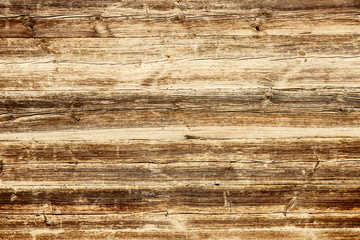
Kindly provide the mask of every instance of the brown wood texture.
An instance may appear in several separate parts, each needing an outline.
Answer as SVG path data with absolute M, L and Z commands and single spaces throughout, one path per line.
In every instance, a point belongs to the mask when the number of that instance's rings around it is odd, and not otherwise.
M 244 239 L 345 240 L 360 239 L 360 0 L 350 0 L 83 0 L 2 0 L 0 4 L 0 239 Z

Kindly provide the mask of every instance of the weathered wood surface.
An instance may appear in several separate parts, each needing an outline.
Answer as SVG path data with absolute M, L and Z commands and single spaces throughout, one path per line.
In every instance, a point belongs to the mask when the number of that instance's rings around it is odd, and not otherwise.
M 313 239 L 360 239 L 360 59 L 360 1 L 356 0 L 243 0 L 180 0 L 106 0 L 102 1 L 88 0 L 4 0 L 0 5 L 0 239 Z

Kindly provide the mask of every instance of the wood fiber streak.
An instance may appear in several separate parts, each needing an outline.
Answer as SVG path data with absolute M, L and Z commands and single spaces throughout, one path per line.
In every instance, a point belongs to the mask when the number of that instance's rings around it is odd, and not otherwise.
M 169 0 L 5 0 L 0 2 L 0 239 L 195 239 L 344 240 L 359 239 L 360 233 L 360 50 L 360 1 L 356 0 L 183 0 L 179 1 Z
M 145 41 L 140 38 L 132 39 L 100 39 L 96 41 L 92 38 L 84 41 L 77 38 L 62 40 L 10 39 L 0 41 L 2 56 L 0 60 L 0 77 L 4 79 L 0 84 L 0 90 L 64 90 L 93 90 L 154 89 L 202 89 L 205 83 L 206 88 L 272 88 L 359 87 L 358 79 L 359 67 L 359 38 L 352 36 L 336 35 L 326 36 L 313 36 L 286 37 L 279 38 L 267 36 L 244 38 L 227 38 L 220 40 L 203 38 L 191 39 L 154 38 Z M 328 41 L 335 43 L 328 47 Z M 113 46 L 108 48 L 99 46 Z
M 156 164 L 209 162 L 228 163 L 238 162 L 241 163 L 274 163 L 285 164 L 291 162 L 318 162 L 326 161 L 330 163 L 334 163 L 344 161 L 356 161 L 360 156 L 360 149 L 359 151 L 360 140 L 356 138 L 345 139 L 339 138 L 334 139 L 328 138 L 323 139 L 309 138 L 304 139 L 286 139 L 238 140 L 229 140 L 225 141 L 215 140 L 194 140 L 190 139 L 178 141 L 120 141 L 116 142 L 70 141 L 59 141 L 55 142 L 43 141 L 26 141 L 2 142 L 0 155 L 3 163 L 3 169 L 9 164 L 25 164 L 32 163 L 36 164 L 49 163 L 73 163 L 77 162 L 88 163 L 127 164 L 148 163 Z
M 295 0 L 289 0 L 285 2 L 282 0 L 251 0 L 245 1 L 227 0 L 221 1 L 211 0 L 206 2 L 198 0 L 170 1 L 162 0 L 152 0 L 145 2 L 138 0 L 128 0 L 124 1 L 110 0 L 98 1 L 92 0 L 78 1 L 44 0 L 29 0 L 25 2 L 20 0 L 10 0 L 2 5 L 5 15 L 20 14 L 24 12 L 35 13 L 57 13 L 61 12 L 71 13 L 72 11 L 93 13 L 95 11 L 105 10 L 109 8 L 113 11 L 127 9 L 129 12 L 131 9 L 138 10 L 136 9 L 143 10 L 145 4 L 148 9 L 167 12 L 172 9 L 187 10 L 201 10 L 206 9 L 213 10 L 230 10 L 268 8 L 282 10 L 298 10 L 307 9 L 311 10 L 328 9 L 350 7 L 359 7 L 359 2 L 356 0 L 330 0 L 326 1 L 320 0 L 307 1 Z
M 320 230 L 306 230 L 294 228 L 279 230 L 252 230 L 245 229 L 241 231 L 239 230 L 231 230 L 197 231 L 182 230 L 162 231 L 157 231 L 150 228 L 146 228 L 136 232 L 112 231 L 67 231 L 37 230 L 27 234 L 19 232 L 2 232 L 0 236 L 16 239 L 34 239 L 34 238 L 43 240 L 52 239 L 155 239 L 172 239 L 176 238 L 185 239 L 209 239 L 213 238 L 218 239 L 224 238 L 229 239 L 249 239 L 253 240 L 262 239 L 280 239 L 285 240 L 290 238 L 293 239 L 300 240 L 317 237 L 328 239 L 352 240 L 358 236 L 359 232 L 358 230 L 337 229 L 332 231 Z
M 33 17 L 20 15 L 16 17 L 8 17 L 0 18 L 0 36 L 7 37 L 31 37 L 42 38 L 65 37 L 63 38 L 82 37 L 106 38 L 113 37 L 154 37 L 169 36 L 176 38 L 190 36 L 206 37 L 215 36 L 237 36 L 278 35 L 325 34 L 358 34 L 359 30 L 359 18 L 356 7 L 345 10 L 335 10 L 319 11 L 318 15 L 313 15 L 308 11 L 291 12 L 286 14 L 278 11 L 271 13 L 260 11 L 258 13 L 251 11 L 239 11 L 215 12 L 209 15 L 207 10 L 176 13 L 164 15 L 155 14 L 151 15 L 142 13 L 128 16 L 124 15 L 117 16 L 101 17 L 97 13 L 93 16 L 73 16 L 75 17 L 43 16 Z M 284 21 L 288 21 L 285 25 Z
M 316 162 L 304 163 L 289 163 L 285 164 L 273 163 L 212 163 L 210 167 L 208 162 L 204 163 L 170 164 L 163 165 L 149 164 L 116 164 L 94 163 L 85 164 L 77 162 L 53 164 L 49 163 L 39 164 L 19 164 L 6 166 L 2 176 L 3 182 L 10 181 L 26 181 L 28 184 L 42 182 L 50 183 L 85 184 L 115 184 L 120 182 L 124 185 L 131 185 L 136 181 L 140 184 L 150 184 L 155 185 L 161 183 L 175 184 L 178 182 L 185 184 L 199 184 L 203 183 L 210 184 L 248 185 L 265 184 L 302 184 L 310 174 L 312 184 L 331 184 L 341 180 L 342 184 L 349 184 L 358 182 L 360 177 L 359 170 L 359 162 L 338 161 L 334 163 L 322 163 L 320 169 L 313 173 L 313 169 Z
M 15 190 L 1 189 L 0 197 L 1 211 L 9 213 L 40 213 L 50 211 L 70 214 L 79 213 L 85 214 L 121 212 L 165 211 L 170 208 L 173 212 L 181 212 L 190 213 L 195 212 L 204 213 L 220 213 L 230 211 L 250 213 L 266 213 L 273 212 L 282 213 L 286 217 L 287 212 L 337 212 L 345 211 L 355 213 L 359 211 L 360 205 L 359 188 L 347 186 L 276 186 L 249 186 L 233 188 L 214 185 L 210 186 L 164 186 L 159 185 L 155 187 L 127 187 L 119 189 L 115 187 L 73 188 L 61 187 L 63 188 L 23 189 L 19 188 Z M 294 199 L 297 201 L 287 210 L 287 204 Z
M 264 141 L 252 142 L 231 141 L 220 143 L 216 141 L 201 141 L 191 140 L 186 144 L 179 142 L 162 144 L 156 143 L 137 142 L 135 146 L 131 143 L 120 142 L 111 144 L 97 143 L 72 143 L 54 144 L 11 143 L 2 145 L 4 150 L 1 154 L 3 161 L 2 179 L 4 183 L 21 181 L 29 186 L 38 185 L 42 182 L 55 186 L 59 183 L 68 184 L 87 185 L 92 184 L 100 186 L 107 185 L 113 185 L 120 181 L 124 185 L 132 186 L 136 180 L 139 184 L 155 185 L 161 183 L 189 185 L 196 184 L 225 185 L 294 185 L 305 184 L 311 179 L 311 184 L 322 185 L 336 184 L 340 179 L 342 184 L 355 184 L 359 181 L 358 150 L 359 141 L 350 140 L 346 141 L 333 141 L 285 140 L 267 145 Z
M 58 92 L 39 94 L 26 94 L 12 93 L 0 94 L 0 117 L 1 125 L 0 132 L 15 132 L 45 130 L 121 128 L 139 128 L 187 126 L 189 128 L 203 126 L 228 126 L 315 127 L 331 127 L 358 126 L 360 101 L 358 90 L 346 93 L 343 89 L 327 90 L 288 89 L 282 90 L 269 90 L 218 91 L 194 93 L 185 91 L 175 93 L 157 92 L 130 92 L 126 94 L 118 92 L 97 93 L 89 92 Z

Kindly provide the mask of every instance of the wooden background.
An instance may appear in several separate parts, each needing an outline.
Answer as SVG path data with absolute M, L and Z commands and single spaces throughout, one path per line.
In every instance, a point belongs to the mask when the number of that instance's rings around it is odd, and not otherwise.
M 360 0 L 76 0 L 1 0 L 0 8 L 0 239 L 297 239 L 315 240 L 332 239 L 360 239 Z

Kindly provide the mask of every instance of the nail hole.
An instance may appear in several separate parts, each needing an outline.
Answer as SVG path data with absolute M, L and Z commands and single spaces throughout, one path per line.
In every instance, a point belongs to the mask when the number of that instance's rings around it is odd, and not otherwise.
M 73 115 L 70 117 L 79 122 L 81 119 L 80 118 Z
M 343 114 L 347 113 L 347 109 L 344 107 L 340 107 L 338 110 L 339 113 Z
M 96 21 L 101 21 L 102 19 L 103 18 L 99 15 L 95 16 L 95 18 Z
M 272 99 L 272 95 L 270 94 L 265 94 L 265 99 L 270 100 Z
M 259 26 L 255 26 L 255 30 L 258 31 L 260 31 L 260 27 Z

